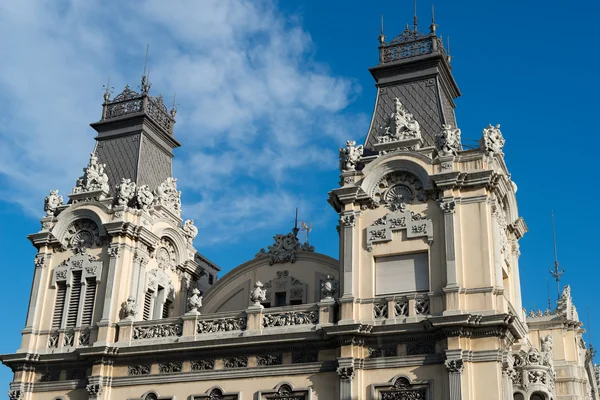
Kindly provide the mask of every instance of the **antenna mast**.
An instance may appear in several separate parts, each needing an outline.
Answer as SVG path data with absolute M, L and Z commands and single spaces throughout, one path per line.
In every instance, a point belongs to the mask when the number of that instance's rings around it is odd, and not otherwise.
M 413 22 L 414 28 L 414 32 L 417 32 L 418 28 L 418 24 L 417 9 L 417 0 L 414 0 L 414 17 Z
M 298 236 L 297 235 L 299 231 L 298 226 L 298 208 L 296 208 L 295 217 L 295 221 L 294 228 L 292 230 L 294 234 L 294 236 Z
M 557 256 L 557 246 L 555 228 L 555 224 L 554 213 L 552 210 L 552 229 L 553 233 L 554 251 L 554 259 L 555 257 L 554 265 L 554 269 L 550 271 L 551 276 L 555 279 L 557 287 L 557 296 L 560 300 L 560 277 L 564 274 L 565 270 L 560 268 Z

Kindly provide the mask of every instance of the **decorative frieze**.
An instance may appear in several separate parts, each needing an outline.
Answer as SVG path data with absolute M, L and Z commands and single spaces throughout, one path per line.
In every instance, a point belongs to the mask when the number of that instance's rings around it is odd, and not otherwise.
M 59 340 L 59 338 L 60 336 L 58 331 L 53 331 L 55 332 L 51 332 L 49 337 L 48 340 L 48 348 L 58 348 Z
M 408 378 L 402 377 L 398 377 L 392 384 L 374 385 L 374 388 L 377 394 L 377 398 L 383 400 L 423 400 L 428 399 L 428 384 L 412 383 Z
M 390 345 L 386 346 L 368 347 L 368 357 L 371 358 L 392 357 L 397 355 L 397 349 L 395 345 Z
M 314 310 L 309 311 L 295 311 L 275 313 L 265 314 L 263 316 L 263 328 L 286 326 L 313 324 L 317 324 L 319 318 L 318 311 Z
M 182 323 L 170 323 L 166 324 L 160 324 L 145 326 L 135 326 L 133 330 L 133 336 L 132 336 L 134 340 L 147 339 L 161 338 L 170 337 L 177 337 L 182 335 Z
M 224 358 L 223 361 L 223 368 L 225 369 L 244 368 L 248 367 L 248 357 L 242 356 L 244 357 L 234 357 Z
M 373 304 L 373 318 L 376 319 L 380 319 L 387 318 L 388 314 L 388 303 L 386 302 L 376 302 L 374 303 Z
M 177 362 L 159 363 L 159 374 L 177 373 L 182 371 L 182 362 L 180 361 L 175 361 Z
M 128 366 L 128 375 L 130 376 L 134 376 L 149 375 L 151 371 L 151 365 L 147 364 L 141 364 L 137 365 L 132 365 Z
M 210 370 L 214 370 L 215 364 L 215 363 L 214 359 L 205 359 L 201 360 L 195 360 L 191 361 L 190 366 L 191 364 L 191 371 L 199 371 Z
M 39 381 L 42 382 L 47 382 L 58 381 L 60 376 L 60 370 L 57 370 L 53 371 L 47 371 L 41 374 L 40 377 Z
M 63 341 L 63 346 L 68 347 L 72 346 L 74 345 L 74 341 L 75 333 L 73 330 L 68 330 L 64 332 Z
M 407 343 L 406 347 L 407 355 L 414 355 L 431 354 L 435 354 L 436 350 L 435 349 L 435 342 L 424 342 L 418 341 L 420 342 Z
M 281 365 L 282 363 L 282 355 L 280 354 L 270 354 L 266 355 L 260 355 L 256 357 L 257 365 L 258 366 L 264 366 Z
M 296 352 L 292 353 L 292 362 L 293 364 L 318 362 L 318 351 L 303 351 L 301 352 Z
M 211 333 L 222 332 L 239 331 L 247 329 L 246 328 L 247 321 L 246 317 L 234 317 L 230 318 L 224 318 L 205 320 L 199 320 L 197 324 L 197 334 Z
M 420 214 L 408 211 L 403 203 L 398 203 L 398 207 L 393 208 L 398 211 L 393 211 L 380 218 L 367 228 L 367 250 L 371 251 L 374 244 L 388 242 L 392 240 L 392 232 L 402 230 L 406 230 L 406 235 L 407 239 L 425 237 L 430 245 L 433 241 L 433 225 L 431 219 L 426 219 Z
M 408 312 L 408 301 L 405 299 L 399 299 L 401 300 L 396 300 L 394 303 L 394 311 L 395 317 L 408 317 L 409 313 Z

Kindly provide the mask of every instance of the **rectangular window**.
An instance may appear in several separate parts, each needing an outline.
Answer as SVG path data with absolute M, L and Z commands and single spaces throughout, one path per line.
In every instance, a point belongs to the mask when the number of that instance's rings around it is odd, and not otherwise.
M 84 299 L 83 310 L 81 325 L 84 326 L 88 326 L 92 324 L 92 321 L 94 306 L 96 291 L 97 284 L 95 278 L 90 278 L 92 279 L 87 279 Z
M 153 291 L 149 290 L 148 290 L 145 295 L 143 313 L 143 320 L 147 321 L 151 319 L 152 305 L 153 295 Z
M 286 293 L 287 292 L 276 292 L 275 295 L 275 306 L 284 306 L 287 304 Z
M 208 276 L 208 283 L 211 285 L 213 285 L 214 281 L 214 275 L 210 274 Z
M 300 305 L 302 304 L 302 300 L 290 300 L 290 305 Z
M 57 329 L 61 327 L 66 297 L 66 286 L 65 282 L 57 282 L 56 297 L 55 305 L 54 310 L 52 322 L 52 328 Z
M 380 257 L 375 260 L 375 285 L 376 295 L 412 292 L 429 291 L 429 276 L 428 253 L 414 253 L 404 255 Z
M 81 283 L 82 271 L 72 271 L 72 280 L 71 289 L 68 308 L 66 327 L 74 327 L 76 326 L 79 307 L 81 294 Z

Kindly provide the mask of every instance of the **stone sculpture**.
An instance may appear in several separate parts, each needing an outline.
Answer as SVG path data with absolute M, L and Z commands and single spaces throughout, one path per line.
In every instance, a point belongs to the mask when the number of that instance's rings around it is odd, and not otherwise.
M 123 206 L 128 204 L 130 200 L 134 197 L 136 190 L 136 184 L 129 179 L 123 178 L 120 184 L 116 186 L 117 194 L 117 204 Z
M 137 305 L 135 299 L 133 296 L 129 296 L 126 301 L 123 305 L 123 313 L 124 319 L 134 319 L 138 312 L 137 307 Z
M 136 198 L 138 206 L 143 210 L 148 210 L 154 202 L 154 196 L 148 185 L 141 185 L 137 187 L 136 194 Z
M 194 240 L 198 233 L 198 231 L 197 227 L 195 227 L 193 218 L 189 220 L 186 220 L 183 225 L 183 228 L 184 234 L 189 244 L 192 244 Z
M 378 142 L 383 143 L 411 139 L 416 139 L 421 138 L 420 127 L 419 123 L 413 116 L 404 106 L 398 98 L 395 98 L 394 103 L 394 111 L 388 118 L 386 124 L 383 128 L 383 132 L 378 138 Z
M 256 281 L 254 285 L 254 288 L 251 294 L 250 298 L 253 303 L 254 306 L 261 306 L 261 302 L 264 302 L 266 299 L 266 291 L 267 290 L 263 289 L 263 285 L 260 281 Z
M 363 145 L 356 146 L 356 142 L 349 140 L 346 143 L 346 148 L 342 147 L 339 149 L 340 165 L 340 170 L 344 172 L 351 171 L 355 171 L 358 162 L 362 156 L 364 151 Z
M 79 193 L 97 191 L 109 192 L 108 175 L 104 172 L 105 164 L 98 163 L 98 157 L 93 153 L 91 153 L 89 163 L 87 167 L 83 169 L 84 174 L 79 178 L 73 191 L 73 193 Z
M 482 133 L 482 137 L 480 140 L 480 147 L 491 155 L 498 154 L 504 154 L 502 152 L 505 142 L 505 140 L 500 130 L 500 124 L 496 125 L 495 127 L 490 124 L 488 127 L 484 128 Z
M 187 303 L 189 311 L 193 313 L 198 313 L 198 309 L 202 306 L 202 296 L 200 295 L 200 291 L 196 288 L 192 289 L 192 294 L 188 299 Z
M 60 207 L 63 203 L 63 197 L 58 194 L 58 190 L 51 190 L 48 196 L 44 200 L 44 211 L 46 212 L 46 216 L 54 216 L 58 207 Z
M 177 179 L 169 177 L 164 182 L 159 185 L 155 191 L 155 202 L 163 206 L 178 216 L 180 213 L 180 193 L 177 189 L 176 183 Z
M 331 275 L 327 275 L 326 277 L 326 281 L 321 284 L 321 292 L 325 300 L 330 300 L 332 299 L 334 294 L 337 292 L 336 283 L 333 276 Z
M 456 155 L 459 150 L 461 150 L 461 133 L 460 129 L 454 128 L 450 125 L 444 124 L 442 126 L 442 130 L 436 137 L 436 144 L 439 156 L 447 156 Z

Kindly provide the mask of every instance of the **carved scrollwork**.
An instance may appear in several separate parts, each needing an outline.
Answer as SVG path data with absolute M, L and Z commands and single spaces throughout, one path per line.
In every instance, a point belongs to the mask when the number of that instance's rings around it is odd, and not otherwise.
M 151 371 L 151 365 L 147 364 L 141 364 L 137 365 L 132 365 L 128 366 L 128 375 L 130 376 L 134 376 L 149 375 Z
M 214 370 L 215 363 L 214 359 L 205 359 L 201 360 L 195 360 L 191 361 L 191 370 L 194 371 Z
M 160 269 L 169 269 L 174 270 L 177 262 L 177 257 L 175 247 L 171 240 L 163 236 L 159 242 L 155 254 L 155 258 Z
M 404 317 L 408 317 L 409 313 L 408 312 L 408 301 L 403 299 L 401 300 L 396 300 L 394 304 L 394 309 L 395 315 L 396 317 L 400 316 Z
M 427 298 L 423 298 L 421 299 L 416 299 L 415 302 L 415 314 L 418 315 L 428 315 L 430 311 L 429 309 L 430 305 L 430 300 Z
M 199 320 L 197 324 L 197 334 L 209 333 L 223 332 L 238 331 L 245 330 L 247 321 L 245 317 L 235 317 L 233 318 L 223 318 L 207 320 Z
M 263 327 L 265 328 L 287 326 L 311 324 L 317 324 L 319 316 L 317 311 L 289 311 L 291 312 L 286 312 L 267 314 L 263 314 Z
M 69 330 L 64 332 L 63 341 L 63 346 L 68 347 L 72 346 L 74 345 L 74 341 L 75 333 L 73 330 Z
M 256 357 L 257 362 L 257 366 L 264 366 L 281 365 L 282 363 L 282 355 L 280 354 L 270 354 L 266 355 L 260 355 Z
M 388 306 L 387 302 L 375 302 L 377 303 L 373 303 L 373 317 L 374 319 L 378 319 L 387 318 L 388 312 Z
M 148 339 L 170 337 L 177 337 L 182 335 L 182 323 L 172 323 L 170 324 L 161 324 L 146 326 L 135 326 L 133 332 L 133 336 L 133 340 Z
M 386 346 L 368 347 L 368 357 L 371 358 L 376 358 L 396 356 L 397 354 L 397 350 L 396 346 L 392 345 L 391 345 Z
M 353 379 L 355 372 L 354 367 L 338 367 L 336 371 L 337 371 L 339 377 L 343 380 L 349 380 Z
M 445 361 L 445 365 L 449 372 L 452 373 L 458 374 L 462 373 L 464 366 L 463 360 L 461 359 L 453 359 L 451 360 L 447 360 Z
M 367 227 L 367 250 L 371 250 L 374 244 L 384 242 L 388 242 L 392 240 L 392 232 L 403 230 L 407 231 L 406 239 L 425 237 L 430 245 L 433 241 L 433 224 L 431 219 L 426 219 L 423 215 L 407 210 L 403 203 L 399 203 L 397 208 L 391 208 L 395 210 L 376 220 L 374 223 Z
M 232 357 L 224 358 L 223 361 L 223 367 L 226 369 L 240 368 L 244 368 L 248 366 L 248 357 L 243 356 L 245 357 Z
M 278 234 L 273 237 L 276 242 L 272 245 L 268 246 L 267 251 L 263 248 L 256 254 L 255 258 L 264 257 L 268 256 L 270 265 L 277 263 L 294 263 L 296 260 L 296 253 L 299 251 L 303 251 L 314 252 L 314 247 L 310 245 L 306 242 L 301 245 L 297 237 L 297 228 L 293 231 L 285 235 L 281 234 Z
M 292 362 L 293 364 L 304 363 L 308 363 L 317 362 L 318 360 L 318 351 L 305 351 L 301 352 L 296 352 L 292 353 Z
M 89 396 L 92 397 L 92 396 L 96 397 L 102 394 L 102 385 L 97 383 L 92 383 L 87 385 L 86 386 L 86 390 Z
M 182 371 L 182 362 L 180 361 L 175 361 L 177 362 L 159 363 L 159 374 L 177 373 Z

